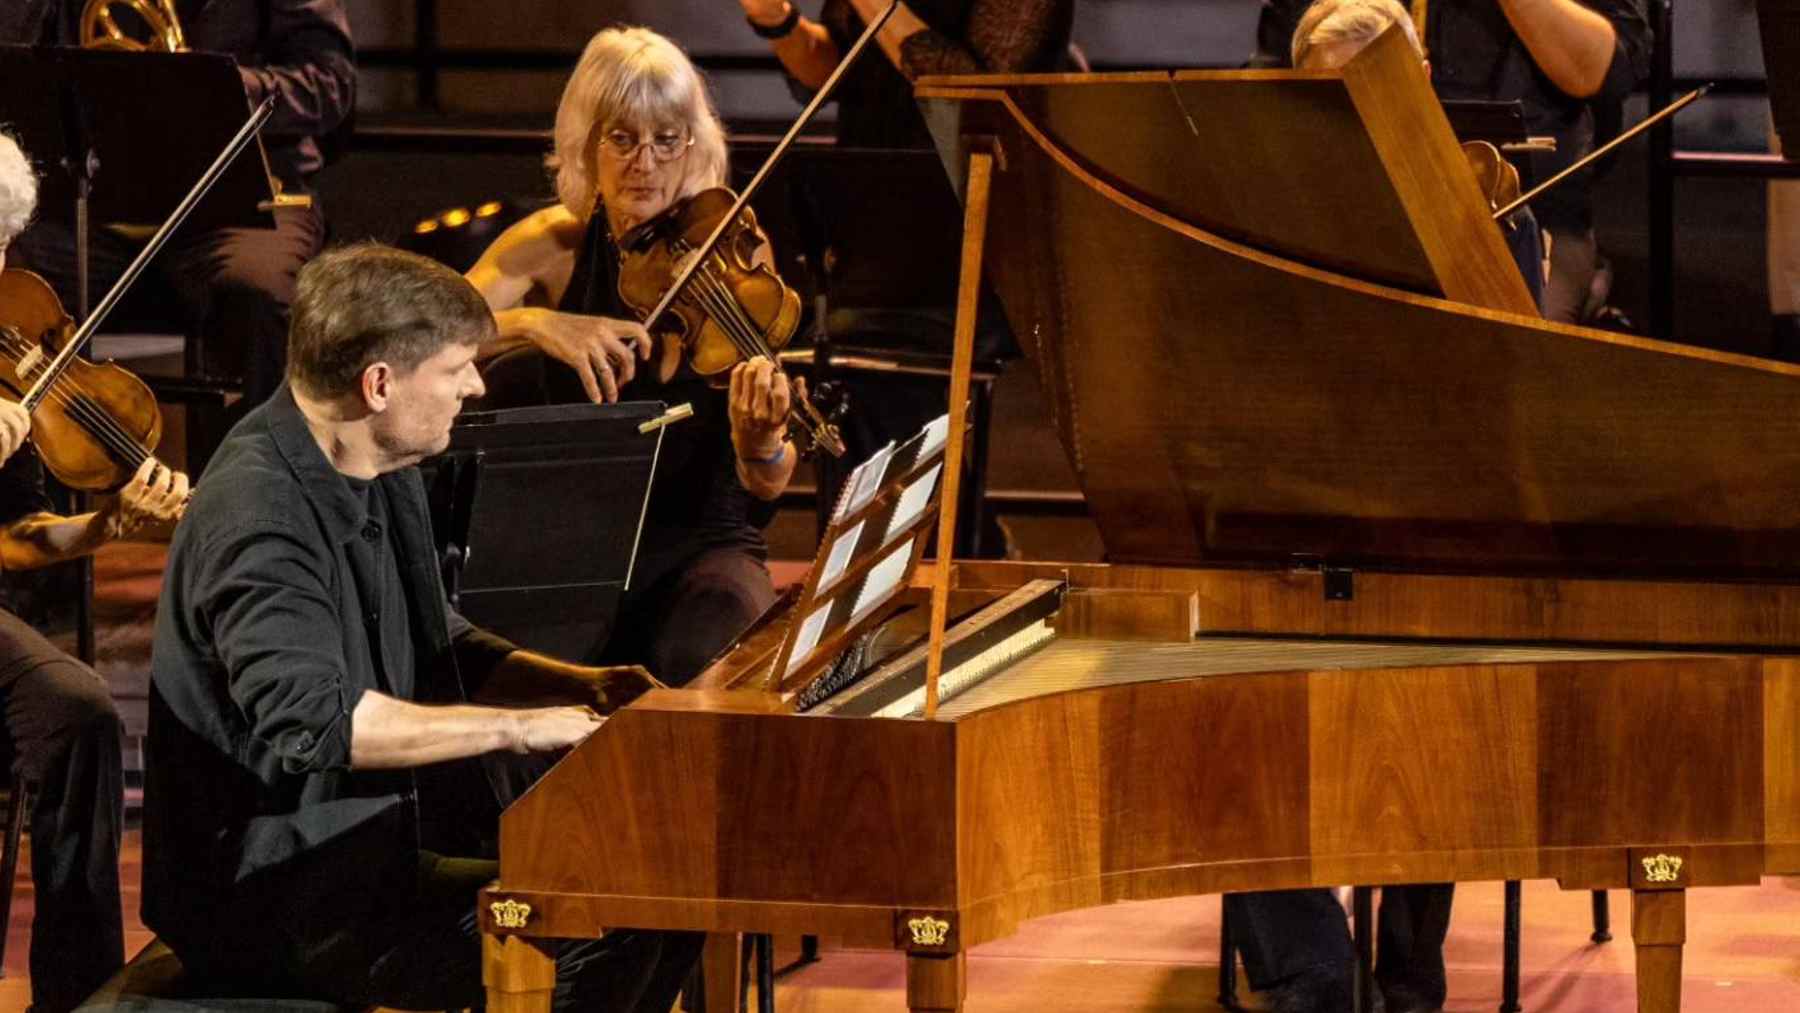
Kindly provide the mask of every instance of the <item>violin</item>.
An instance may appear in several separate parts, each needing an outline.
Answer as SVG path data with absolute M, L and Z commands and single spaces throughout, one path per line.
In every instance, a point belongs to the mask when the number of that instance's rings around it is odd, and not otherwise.
M 32 440 L 46 468 L 67 487 L 84 491 L 115 491 L 130 480 L 159 443 L 163 422 L 153 393 L 137 376 L 112 363 L 96 364 L 76 356 L 46 386 L 32 413 Z M 0 395 L 21 402 L 59 355 L 76 330 L 52 288 L 40 277 L 29 271 L 10 268 L 0 272 Z
M 648 321 L 701 247 L 724 222 L 724 229 L 662 314 L 651 321 L 657 332 L 679 340 L 690 369 L 720 386 L 736 364 L 761 355 L 781 367 L 776 353 L 790 342 L 801 317 L 801 298 L 771 267 L 755 260 L 764 240 L 748 205 L 730 217 L 740 203 L 736 194 L 722 187 L 700 192 L 631 229 L 618 241 L 622 257 L 617 289 L 625 305 Z M 837 457 L 846 451 L 836 424 L 809 397 L 796 397 L 789 413 L 789 434 L 804 457 L 820 447 Z
M 1461 147 L 1491 212 L 1495 212 L 1518 201 L 1521 189 L 1520 175 L 1515 165 L 1503 157 L 1495 145 L 1487 141 L 1475 140 L 1462 143 Z M 1515 221 L 1509 217 L 1504 220 L 1509 229 L 1516 227 Z

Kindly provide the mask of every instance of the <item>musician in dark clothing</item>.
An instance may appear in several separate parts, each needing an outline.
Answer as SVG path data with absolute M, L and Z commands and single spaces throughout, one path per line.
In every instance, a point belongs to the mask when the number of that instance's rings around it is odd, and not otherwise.
M 692 404 L 694 417 L 666 428 L 633 580 L 601 660 L 642 663 L 671 685 L 687 682 L 774 600 L 762 530 L 793 472 L 798 456 L 784 429 L 791 398 L 804 393 L 764 358 L 734 367 L 727 390 L 716 389 L 688 368 L 678 342 L 652 340 L 619 299 L 617 237 L 701 190 L 722 185 L 727 167 L 723 132 L 699 74 L 675 44 L 646 29 L 607 29 L 592 38 L 564 91 L 555 126 L 558 203 L 525 219 L 498 238 L 468 275 L 496 312 L 500 336 L 483 349 L 491 392 L 483 407 L 629 398 Z
M 7 588 L 0 582 L 0 715 L 15 770 L 31 792 L 32 883 L 36 894 L 29 962 L 33 1011 L 56 1013 L 74 1008 L 123 963 L 123 930 L 118 868 L 122 818 L 121 723 L 106 683 L 91 668 L 61 651 L 12 611 Z M 31 417 L 14 401 L 0 403 L 0 572 L 34 569 L 83 556 L 151 521 L 169 521 L 178 516 L 189 489 L 186 476 L 148 460 L 128 484 L 99 511 L 66 518 L 52 512 L 40 459 L 26 440 Z M 23 153 L 10 137 L 0 132 L 0 268 L 5 268 L 8 243 L 32 211 L 37 182 Z
M 906 0 L 875 39 L 886 59 L 863 59 L 847 71 L 836 92 L 838 142 L 843 145 L 861 147 L 931 147 L 931 140 L 912 92 L 912 82 L 924 75 L 1021 73 L 1059 69 L 1066 58 L 1074 9 L 1073 0 Z M 820 87 L 865 27 L 888 6 L 887 0 L 825 0 L 816 21 L 805 17 L 789 0 L 738 0 L 754 32 L 769 40 L 798 97 L 807 98 Z
M 156 622 L 144 823 L 144 920 L 174 949 L 189 972 L 222 985 L 351 1003 L 431 1010 L 477 1007 L 484 997 L 476 892 L 497 874 L 496 862 L 446 855 L 448 788 L 472 818 L 493 819 L 499 812 L 482 757 L 503 753 L 546 755 L 578 744 L 611 712 L 654 684 L 640 669 L 583 667 L 527 652 L 473 627 L 445 605 L 417 461 L 443 451 L 461 401 L 483 391 L 472 360 L 494 323 L 479 295 L 449 269 L 413 254 L 367 244 L 329 252 L 302 269 L 294 306 L 289 383 L 233 428 L 172 543 Z M 699 935 L 623 929 L 558 948 L 555 1009 L 664 1013 L 699 956 Z
M 868 52 L 847 70 L 834 93 L 838 144 L 866 148 L 931 148 L 933 142 L 913 93 L 913 81 L 924 75 L 1025 73 L 1061 70 L 1067 66 L 1074 0 L 906 0 L 875 39 L 882 53 Z M 945 411 L 946 384 L 942 378 L 892 373 L 845 372 L 833 378 L 846 393 L 849 410 L 841 425 L 848 452 L 842 461 L 821 461 L 817 468 L 823 516 L 849 469 L 892 439 L 903 439 Z M 888 7 L 886 0 L 824 0 L 815 21 L 787 0 L 738 0 L 753 32 L 770 41 L 797 101 L 809 100 L 871 21 Z M 888 306 L 880 308 L 835 304 L 828 323 L 833 340 L 851 348 L 950 355 L 954 323 L 953 306 Z M 997 365 L 1019 354 L 996 301 L 985 293 L 974 347 L 979 366 Z M 892 235 L 848 236 L 850 242 L 872 246 L 897 241 Z M 990 531 L 987 543 L 998 550 L 1004 538 Z
M 1583 157 L 1595 147 L 1596 110 L 1616 114 L 1617 107 L 1647 72 L 1652 39 L 1643 0 L 1431 0 L 1422 39 L 1430 61 L 1433 86 L 1443 99 L 1520 100 L 1529 134 L 1556 137 L 1556 152 L 1533 152 L 1519 160 L 1522 186 L 1528 189 Z M 1592 207 L 1593 166 L 1534 200 L 1533 209 L 1544 230 L 1551 235 L 1551 272 L 1543 307 L 1547 318 L 1570 323 L 1579 320 L 1596 260 Z M 1309 4 L 1302 0 L 1265 0 L 1258 32 L 1258 64 L 1283 65 L 1289 39 Z
M 173 308 L 144 299 L 128 300 L 124 317 L 114 324 L 179 328 L 202 343 L 207 374 L 243 377 L 245 409 L 263 401 L 282 380 L 288 309 L 298 268 L 321 249 L 325 234 L 324 220 L 317 206 L 280 206 L 273 212 L 274 228 L 223 228 L 178 235 L 151 266 L 149 290 L 173 294 Z M 306 194 L 326 155 L 321 142 L 344 122 L 354 108 L 355 70 L 348 22 L 341 0 L 175 0 L 189 49 L 230 54 L 238 61 L 249 109 L 271 94 L 278 99 L 274 114 L 262 133 L 271 172 L 285 193 Z M 53 208 L 19 240 L 19 261 L 49 279 L 67 305 L 76 306 L 75 236 L 65 208 Z M 0 6 L 0 41 L 49 45 L 79 45 L 83 0 L 24 0 Z M 107 289 L 135 255 L 139 243 L 97 223 L 91 234 L 90 264 L 94 299 Z M 167 209 L 146 210 L 147 221 Z

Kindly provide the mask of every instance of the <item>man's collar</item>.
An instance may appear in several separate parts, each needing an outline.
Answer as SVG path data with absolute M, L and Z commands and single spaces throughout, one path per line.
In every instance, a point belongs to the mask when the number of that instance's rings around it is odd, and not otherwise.
M 346 541 L 359 535 L 369 520 L 366 499 L 355 494 L 346 479 L 326 457 L 293 396 L 289 384 L 284 382 L 270 398 L 264 408 L 269 429 L 276 447 L 299 480 L 303 491 L 315 505 L 327 528 L 328 535 L 336 542 Z

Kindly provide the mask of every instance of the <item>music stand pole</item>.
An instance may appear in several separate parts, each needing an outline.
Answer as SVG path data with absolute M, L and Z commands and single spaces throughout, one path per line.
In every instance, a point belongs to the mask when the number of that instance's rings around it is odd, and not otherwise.
M 73 183 L 76 290 L 75 297 L 77 320 L 86 319 L 89 314 L 91 294 L 90 269 L 91 243 L 90 204 L 94 180 L 99 168 L 98 156 L 92 145 L 89 115 L 73 88 L 65 91 L 65 119 L 70 140 L 68 151 L 60 162 Z M 91 666 L 96 662 L 96 651 L 93 604 L 96 587 L 94 556 L 88 553 L 76 561 L 78 591 L 75 604 L 76 654 L 81 661 Z M 92 497 L 72 488 L 69 492 L 71 514 L 82 514 L 90 510 Z

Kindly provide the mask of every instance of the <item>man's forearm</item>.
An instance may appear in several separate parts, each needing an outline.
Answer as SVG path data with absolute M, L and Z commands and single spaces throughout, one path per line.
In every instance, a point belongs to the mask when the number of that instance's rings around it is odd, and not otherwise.
M 1537 65 L 1560 90 L 1575 98 L 1587 98 L 1599 91 L 1611 66 L 1617 44 L 1617 35 L 1612 25 L 1604 16 L 1574 0 L 1499 0 L 1503 12 Z
M 388 769 L 413 767 L 514 749 L 520 741 L 519 714 L 504 709 L 471 705 L 419 705 L 371 691 L 365 692 L 352 713 L 351 762 L 352 769 Z
M 596 700 L 595 669 L 570 664 L 532 651 L 518 650 L 507 655 L 487 676 L 474 696 L 478 703 L 499 705 L 550 704 L 593 704 Z

